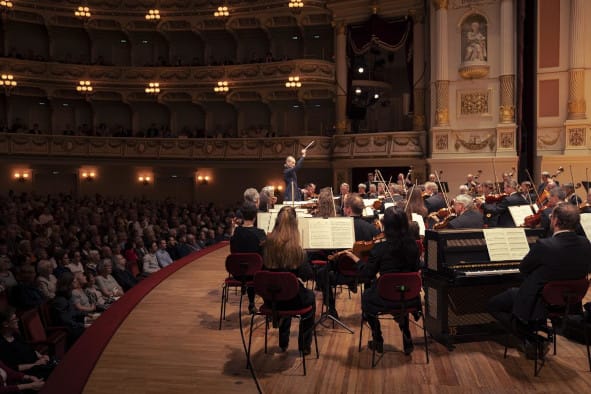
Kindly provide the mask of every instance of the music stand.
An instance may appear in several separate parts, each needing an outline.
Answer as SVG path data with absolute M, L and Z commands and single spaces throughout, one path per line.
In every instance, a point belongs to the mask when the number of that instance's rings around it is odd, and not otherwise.
M 330 312 L 330 308 L 327 300 L 326 305 L 323 299 L 322 312 L 318 320 L 314 323 L 314 328 L 319 325 L 323 323 L 327 320 L 332 320 L 333 324 L 333 329 L 335 323 L 339 325 L 350 333 L 354 335 L 354 331 Z M 329 268 L 329 266 L 327 263 L 326 269 L 328 270 L 327 275 L 328 276 L 326 281 L 325 290 L 324 294 L 328 295 L 332 291 L 330 287 L 331 282 L 334 277 L 334 270 Z
M 449 189 L 448 182 L 446 181 L 439 181 L 435 183 L 438 185 L 439 191 L 439 192 L 448 193 L 449 193 Z
M 581 183 L 585 189 L 585 190 L 588 194 L 589 191 L 590 186 L 591 188 L 591 181 L 582 181 Z

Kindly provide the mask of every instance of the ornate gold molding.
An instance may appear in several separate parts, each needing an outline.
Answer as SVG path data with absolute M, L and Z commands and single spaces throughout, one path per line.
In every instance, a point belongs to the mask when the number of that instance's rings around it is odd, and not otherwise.
M 413 126 L 414 131 L 425 130 L 425 118 L 424 114 L 425 100 L 425 88 L 415 88 L 413 92 L 414 96 L 414 106 L 413 110 L 414 112 L 412 120 Z
M 486 64 L 482 64 L 480 65 L 464 65 L 459 68 L 458 72 L 461 77 L 465 79 L 477 79 L 486 77 L 489 74 L 490 66 Z
M 435 122 L 435 126 L 440 127 L 449 125 L 449 81 L 443 80 L 435 82 L 436 90 L 436 101 Z
M 443 9 L 447 10 L 449 5 L 449 1 L 447 0 L 432 0 L 432 3 L 436 11 L 437 10 Z
M 586 118 L 586 113 L 585 86 L 585 81 L 584 70 L 580 69 L 569 70 L 569 97 L 567 106 L 568 108 L 568 119 L 570 120 Z
M 500 88 L 500 102 L 499 115 L 500 123 L 515 123 L 514 91 L 514 82 L 515 78 L 514 75 L 503 75 L 499 76 Z

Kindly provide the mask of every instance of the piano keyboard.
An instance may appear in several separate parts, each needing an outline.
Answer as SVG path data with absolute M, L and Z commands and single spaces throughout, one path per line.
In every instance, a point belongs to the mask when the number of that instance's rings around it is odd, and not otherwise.
M 456 272 L 460 275 L 469 276 L 482 276 L 499 275 L 518 274 L 520 269 L 516 268 L 514 269 L 505 269 L 491 270 L 469 271 L 458 271 Z

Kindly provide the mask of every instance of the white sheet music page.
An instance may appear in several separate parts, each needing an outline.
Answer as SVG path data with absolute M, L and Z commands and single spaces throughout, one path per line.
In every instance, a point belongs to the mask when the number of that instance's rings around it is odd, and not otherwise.
M 524 225 L 525 217 L 529 216 L 533 214 L 532 206 L 528 205 L 520 205 L 518 206 L 509 206 L 508 208 L 514 222 L 517 227 Z
M 298 218 L 298 224 L 302 233 L 302 241 L 304 249 L 347 249 L 352 247 L 355 241 L 353 221 L 352 217 L 335 217 L 333 218 Z
M 485 239 L 489 255 L 491 261 L 499 261 L 522 260 L 529 251 L 529 245 L 525 233 L 525 229 L 521 228 L 495 228 L 491 229 L 483 229 Z
M 420 215 L 416 213 L 412 213 L 411 216 L 411 220 L 417 223 L 419 228 L 419 235 L 421 236 L 425 236 L 425 228 L 424 219 Z
M 581 214 L 580 215 L 580 222 L 585 234 L 587 238 L 591 241 L 591 213 L 583 213 Z

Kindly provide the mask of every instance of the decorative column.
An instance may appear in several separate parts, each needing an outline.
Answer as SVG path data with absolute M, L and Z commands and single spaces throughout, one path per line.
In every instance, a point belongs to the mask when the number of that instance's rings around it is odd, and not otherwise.
M 435 127 L 445 127 L 449 126 L 449 89 L 448 66 L 448 27 L 447 18 L 448 0 L 433 0 L 432 2 L 435 9 L 435 27 L 436 31 L 435 38 L 435 78 L 436 98 Z
M 414 88 L 412 93 L 413 95 L 413 113 L 412 126 L 414 131 L 418 131 L 425 130 L 425 77 L 426 73 L 424 55 L 424 15 L 419 15 L 415 10 L 411 10 L 411 15 L 413 19 L 413 84 Z
M 515 89 L 515 70 L 514 47 L 515 38 L 514 33 L 514 23 L 513 0 L 502 0 L 500 12 L 501 13 L 500 22 L 501 47 L 500 56 L 500 73 L 499 77 L 500 89 L 500 98 L 499 121 L 504 124 L 515 122 L 515 107 L 514 103 Z
M 587 126 L 586 113 L 585 86 L 584 70 L 585 66 L 585 41 L 584 33 L 585 27 L 584 6 L 585 0 L 571 0 L 570 5 L 570 31 L 569 37 L 570 41 L 569 64 L 569 68 L 568 73 L 569 77 L 567 110 L 568 114 L 565 123 L 565 153 L 572 153 L 576 154 L 587 150 L 587 135 L 589 131 Z
M 347 97 L 347 70 L 346 47 L 346 25 L 344 21 L 340 21 L 335 24 L 335 62 L 336 98 L 335 116 L 336 124 L 336 134 L 343 134 L 347 129 L 347 119 L 346 115 Z
M 581 119 L 586 119 L 586 103 L 584 91 L 585 84 L 584 73 L 584 59 L 585 55 L 584 38 L 585 21 L 584 14 L 584 0 L 571 0 L 570 13 L 571 22 L 570 25 L 570 52 L 569 56 L 570 60 L 569 77 L 568 120 Z

